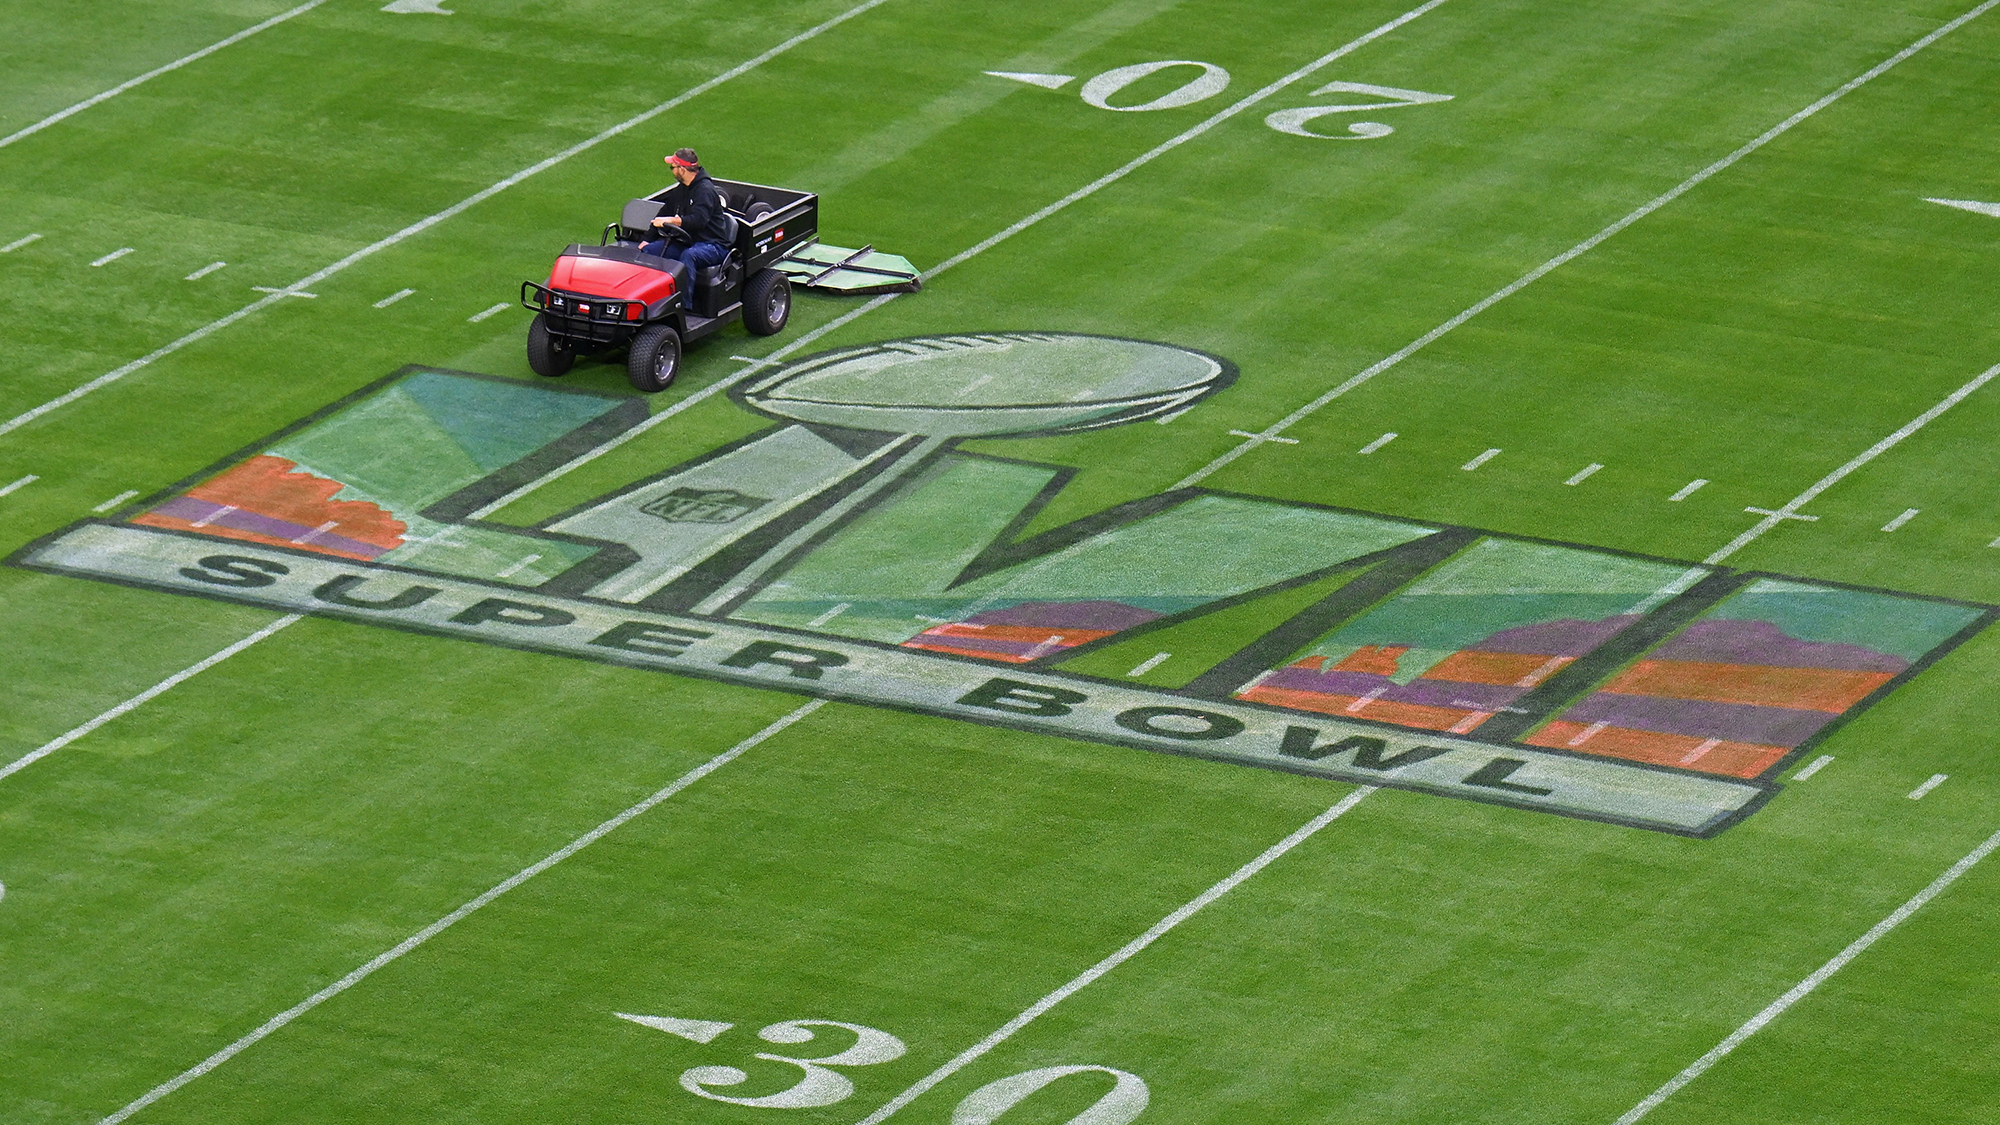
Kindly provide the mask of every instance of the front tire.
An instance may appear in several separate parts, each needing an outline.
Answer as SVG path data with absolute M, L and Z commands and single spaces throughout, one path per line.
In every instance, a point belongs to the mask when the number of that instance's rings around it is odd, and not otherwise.
M 547 327 L 546 315 L 538 313 L 533 320 L 528 331 L 526 349 L 529 366 L 538 375 L 551 378 L 561 377 L 571 369 L 575 360 L 575 352 L 561 346 Z
M 745 288 L 742 302 L 744 323 L 749 333 L 766 337 L 780 332 L 788 321 L 791 304 L 791 288 L 789 280 L 782 272 L 765 268 L 752 277 Z
M 678 373 L 681 359 L 681 337 L 670 324 L 655 324 L 642 329 L 633 340 L 628 353 L 628 380 L 634 388 L 644 393 L 657 393 L 671 385 Z

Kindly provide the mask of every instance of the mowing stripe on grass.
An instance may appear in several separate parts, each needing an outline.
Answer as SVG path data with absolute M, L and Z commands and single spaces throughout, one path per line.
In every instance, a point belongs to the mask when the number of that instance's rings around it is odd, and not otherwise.
M 1705 563 L 1718 564 L 1770 530 L 1789 519 L 1812 520 L 1818 517 L 1798 515 L 1797 509 L 1816 498 L 1833 485 L 1901 442 L 2000 375 L 2000 364 L 1996 364 L 1972 379 L 1937 404 L 1817 482 L 1779 509 L 1745 509 L 1764 515 L 1763 520 L 1705 559 Z
M 693 769 L 656 792 L 474 898 L 290 1008 L 280 1012 L 250 1032 L 103 1119 L 102 1125 L 116 1125 L 212 1070 L 309 1011 L 358 984 L 379 969 L 403 957 L 459 921 L 689 787 L 823 706 L 828 701 L 815 698 Z
M 2000 846 L 2000 832 L 1996 832 L 1917 894 L 1729 1035 L 1718 1044 L 1616 1120 L 1615 1125 L 1633 1125 L 1667 1099 L 1715 1065 L 1743 1043 L 1929 902 Z
M 1682 196 L 1952 32 L 2000 5 L 2000 0 L 1986 0 L 1828 94 L 1574 246 L 1538 266 L 1379 361 L 1261 431 L 1263 438 L 1279 434 L 1342 396 L 1388 370 L 1496 304 L 1571 261 L 1587 253 L 1630 226 Z M 1178 482 L 1174 488 L 1190 487 L 1229 464 L 1261 443 L 1247 440 Z
M 857 1125 L 877 1125 L 929 1090 L 974 1061 L 1068 998 L 1135 956 L 1190 917 L 1246 881 L 1357 805 L 1377 788 L 1363 785 L 1219 882 L 1169 914 L 1133 940 L 1029 1007 L 984 1039 L 960 1053 L 860 1121 Z
M 302 614 L 288 614 L 119 704 L 0 768 L 1 780 L 54 753 L 189 679 L 302 619 Z
M 927 280 L 969 260 L 1115 182 L 1245 110 L 1313 74 L 1342 57 L 1440 6 L 1447 0 L 1431 0 L 1345 44 L 1228 107 L 1200 123 L 943 262 L 924 275 Z M 889 303 L 901 294 L 891 293 L 880 296 L 761 358 L 732 357 L 751 365 L 693 393 L 615 437 L 474 511 L 469 518 L 481 519 L 650 430 L 654 426 L 795 353 L 817 339 Z M 1164 423 L 1178 416 L 1178 412 L 1157 420 Z M 11 423 L 0 427 L 2 435 Z
M 127 81 L 49 116 L 0 140 L 1 149 L 93 106 L 97 105 L 156 77 L 180 68 L 324 4 L 327 0 L 308 0 L 308 2 L 236 33 L 197 51 Z
M 866 0 L 862 3 L 797 35 L 762 53 L 689 89 L 681 94 L 528 167 L 436 213 L 364 247 L 278 291 L 184 335 L 143 356 L 0 424 L 2 436 L 271 306 L 292 292 L 302 290 L 455 216 L 521 182 L 640 125 L 764 63 L 854 17 L 888 1 Z

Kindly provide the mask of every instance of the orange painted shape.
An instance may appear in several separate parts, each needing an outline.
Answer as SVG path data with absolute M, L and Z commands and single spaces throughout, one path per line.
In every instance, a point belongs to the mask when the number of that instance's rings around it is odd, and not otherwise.
M 1110 630 L 1064 629 L 1035 626 L 983 625 L 955 623 L 926 629 L 919 637 L 961 637 L 1000 640 L 1039 645 L 1057 637 L 1061 638 L 1060 647 L 1070 647 L 1110 635 Z
M 338 534 L 348 539 L 390 549 L 400 546 L 408 526 L 387 510 L 369 501 L 332 499 L 345 485 L 300 469 L 295 462 L 267 454 L 253 457 L 196 486 L 186 494 L 192 498 L 291 522 L 310 529 L 332 521 Z M 200 530 L 216 535 L 225 532 L 211 525 Z M 252 533 L 236 533 L 228 537 L 250 538 Z
M 1312 692 L 1258 685 L 1237 694 L 1237 698 L 1293 709 L 1343 717 L 1358 718 L 1429 730 L 1447 731 L 1478 713 L 1469 710 L 1387 701 L 1378 699 L 1370 701 L 1358 711 L 1347 710 L 1361 698 L 1356 696 Z
M 984 649 L 956 647 L 941 641 L 923 642 L 920 637 L 903 643 L 902 647 L 966 656 L 986 660 L 1013 663 L 1028 663 L 1030 658 L 1026 653 L 1007 653 Z
M 1599 730 L 1578 746 L 1568 744 L 1587 729 L 1586 724 L 1557 720 L 1522 740 L 1525 744 L 1674 767 L 1706 773 L 1743 778 L 1758 777 L 1789 752 L 1789 748 L 1741 742 L 1717 741 L 1692 762 L 1684 760 L 1711 740 L 1695 736 L 1661 733 L 1611 726 Z
M 1365 645 L 1333 665 L 1333 670 L 1391 676 L 1396 675 L 1398 659 L 1410 650 L 1410 646 Z
M 1599 690 L 1619 693 L 1839 713 L 1846 711 L 1894 677 L 1894 673 L 1814 668 L 1655 660 L 1637 663 Z
M 1540 673 L 1533 683 L 1538 683 L 1575 659 L 1570 657 L 1551 657 L 1546 655 L 1480 652 L 1462 650 L 1452 654 L 1422 674 L 1425 679 L 1508 686 L 1532 686 L 1521 682 Z

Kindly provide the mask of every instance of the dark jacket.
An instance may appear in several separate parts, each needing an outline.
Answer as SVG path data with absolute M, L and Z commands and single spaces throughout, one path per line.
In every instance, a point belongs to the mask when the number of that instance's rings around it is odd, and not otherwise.
M 682 229 L 694 242 L 713 242 L 727 245 L 729 225 L 726 220 L 721 193 L 707 173 L 701 170 L 685 188 L 680 206 L 679 216 L 682 220 Z

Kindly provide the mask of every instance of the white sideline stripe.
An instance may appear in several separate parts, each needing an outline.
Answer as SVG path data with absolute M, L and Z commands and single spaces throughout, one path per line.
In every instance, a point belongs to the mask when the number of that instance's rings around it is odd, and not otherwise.
M 308 0 L 308 2 L 236 33 L 197 51 L 127 81 L 49 116 L 0 140 L 1 149 L 82 111 L 112 98 L 158 76 L 180 68 L 319 6 L 327 0 Z
M 1935 774 L 1906 796 L 1911 800 L 1920 800 L 1947 780 L 1949 775 L 1943 774 Z
M 223 261 L 216 261 L 185 276 L 183 280 L 190 281 L 198 280 L 221 269 L 226 267 L 227 263 Z
M 40 479 L 37 474 L 28 474 L 4 486 L 0 486 L 0 497 L 4 497 Z
M 1280 433 L 1396 365 L 1496 304 L 1585 253 L 1723 171 L 1948 34 L 2000 4 L 2000 0 L 1988 0 L 1937 29 L 1713 163 L 1559 255 L 1538 266 L 1388 356 L 1279 420 L 1262 432 L 1267 435 Z M 1192 486 L 1240 457 L 1255 445 L 1249 442 L 1228 451 L 1176 484 L 1175 488 Z
M 89 264 L 93 267 L 100 267 L 134 252 L 136 248 L 130 247 L 123 247 L 94 260 Z
M 294 283 L 289 289 L 303 289 L 339 273 L 358 262 L 395 245 L 457 215 L 528 178 L 646 122 L 883 3 L 888 0 L 866 1 L 740 64 L 697 85 L 675 97 L 538 162 L 434 214 L 358 250 Z M 0 424 L 0 437 L 18 428 L 238 322 L 282 299 L 280 294 L 272 294 L 170 342 L 145 355 Z
M 1791 780 L 1795 781 L 1802 781 L 1813 776 L 1836 759 L 1831 755 L 1821 755 L 1805 767 L 1794 774 Z
M 374 303 L 373 307 L 378 309 L 385 308 L 415 293 L 414 289 L 405 288 Z
M 479 323 L 511 307 L 511 302 L 501 302 L 487 308 L 480 312 L 468 317 L 468 323 Z
M 928 280 L 976 256 L 1109 185 L 1262 100 L 1303 79 L 1341 57 L 1441 5 L 1445 0 L 1430 1 L 1342 46 L 1110 172 L 941 263 L 923 276 Z M 901 294 L 883 294 L 759 360 L 735 357 L 753 365 L 709 385 L 597 447 L 471 513 L 470 518 L 487 518 L 503 507 L 646 432 L 654 426 L 745 379 L 763 367 L 770 366 L 822 336 L 889 303 Z M 1184 409 L 1156 420 L 1163 424 L 1178 416 Z M 0 425 L 0 434 L 6 433 L 9 425 Z
M 1694 479 L 1668 498 L 1671 502 L 1683 501 L 1695 492 L 1710 482 L 1706 479 Z
M 1378 787 L 1363 785 L 1243 866 L 1168 915 L 1128 943 L 1044 997 L 979 1042 L 960 1053 L 860 1121 L 857 1125 L 877 1125 L 1065 1000 L 1129 960 L 1190 917 L 1252 877 L 1357 805 Z
M 61 749 L 162 694 L 192 677 L 239 653 L 301 619 L 301 614 L 289 614 L 188 667 L 0 768 L 0 780 Z
M 40 233 L 31 233 L 4 246 L 0 246 L 0 253 L 9 253 L 22 248 L 39 240 L 44 236 Z
M 379 969 L 401 958 L 459 921 L 679 793 L 824 705 L 827 700 L 815 698 L 693 769 L 660 790 L 474 898 L 290 1008 L 272 1017 L 260 1026 L 102 1120 L 101 1125 L 116 1125 L 217 1067 L 314 1008 L 358 984 Z
M 1741 1026 L 1714 1047 L 1619 1118 L 1613 1125 L 1633 1125 L 1672 1095 L 1704 1073 L 1746 1041 L 1930 901 L 2000 846 L 2000 832 L 1996 832 L 1909 900 Z
M 1127 673 L 1127 677 L 1135 677 L 1142 676 L 1170 658 L 1171 652 L 1160 652 L 1144 661 Z
M 1894 532 L 1906 524 L 1920 513 L 1920 509 L 1911 508 L 1906 510 L 1883 526 L 1880 530 L 1884 532 Z
M 1358 450 L 1359 455 L 1368 455 L 1377 451 L 1396 439 L 1399 435 L 1394 432 L 1388 432 Z
M 1602 463 L 1591 463 L 1566 480 L 1564 484 L 1568 486 L 1578 485 L 1591 476 L 1605 467 Z
M 1464 471 L 1474 471 L 1504 451 L 1499 448 L 1489 448 L 1460 467 Z
M 1766 513 L 1764 519 L 1706 558 L 1704 562 L 1716 565 L 1787 519 L 1817 519 L 1797 514 L 1797 509 L 1816 498 L 1827 489 L 1913 434 L 2000 374 L 2000 365 L 1995 365 L 1969 381 L 1933 407 L 1820 480 L 1782 507 Z M 1989 0 L 1980 10 L 2000 4 L 2000 0 Z
M 127 490 L 92 508 L 92 512 L 101 514 L 110 510 L 138 495 L 139 490 Z

